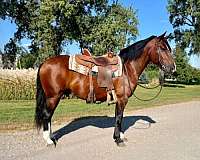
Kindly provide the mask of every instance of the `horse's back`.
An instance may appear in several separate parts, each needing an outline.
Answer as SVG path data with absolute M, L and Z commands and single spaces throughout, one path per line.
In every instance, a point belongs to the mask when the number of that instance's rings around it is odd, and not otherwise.
M 55 70 L 57 72 L 64 70 L 62 69 L 66 70 L 68 67 L 69 56 L 67 55 L 58 55 L 60 56 L 51 57 L 44 61 L 42 65 L 41 64 L 40 73 L 41 75 L 43 72 L 47 72 L 47 70 L 49 74 L 49 71 L 53 71 Z
M 64 65 L 68 64 L 69 56 L 70 55 L 60 55 L 52 57 L 51 57 L 45 60 L 42 65 Z

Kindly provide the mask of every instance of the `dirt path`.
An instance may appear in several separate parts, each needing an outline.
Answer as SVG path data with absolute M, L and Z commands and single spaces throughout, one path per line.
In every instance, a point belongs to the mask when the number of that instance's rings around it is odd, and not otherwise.
M 132 160 L 136 159 L 145 160 L 200 160 L 200 101 L 192 101 L 194 102 L 183 103 L 163 106 L 155 108 L 140 110 L 133 113 L 125 114 L 125 118 L 124 125 L 125 135 L 128 140 L 125 147 L 117 147 L 112 139 L 114 118 L 105 116 L 82 118 L 61 126 L 57 126 L 54 130 L 58 130 L 55 134 L 59 140 L 56 148 L 52 147 L 46 147 L 41 133 L 39 136 L 35 130 L 23 132 L 9 133 L 0 133 L 0 160 L 21 160 L 25 159 L 38 160 L 94 160 Z

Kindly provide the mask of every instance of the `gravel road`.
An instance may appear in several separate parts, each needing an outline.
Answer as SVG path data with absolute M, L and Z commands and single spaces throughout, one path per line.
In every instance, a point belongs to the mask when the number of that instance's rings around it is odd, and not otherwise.
M 8 133 L 0 133 L 0 160 L 70 160 L 137 160 L 135 159 L 144 160 L 200 160 L 200 101 L 193 101 L 191 102 L 167 105 L 153 108 L 140 110 L 125 114 L 124 126 L 125 135 L 128 140 L 125 147 L 118 147 L 112 140 L 114 117 L 98 116 L 81 118 L 59 126 L 53 126 L 54 134 L 59 140 L 56 148 L 52 146 L 47 147 L 42 137 L 42 133 L 38 134 L 36 130 L 31 130 L 22 132 Z

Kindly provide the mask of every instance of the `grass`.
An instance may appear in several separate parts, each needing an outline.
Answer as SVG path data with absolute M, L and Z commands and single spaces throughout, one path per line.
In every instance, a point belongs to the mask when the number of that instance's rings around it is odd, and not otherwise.
M 13 130 L 21 130 L 33 128 L 34 118 L 35 105 L 35 101 L 31 100 L 31 101 L 27 100 L 23 101 L 18 100 L 16 101 L 8 101 L 2 100 L 0 103 L 0 131 Z M 160 95 L 155 99 L 151 101 L 139 101 L 133 96 L 130 98 L 125 110 L 127 112 L 132 111 L 138 109 L 145 108 L 162 105 L 182 102 L 194 100 L 200 100 L 200 85 L 182 86 L 184 85 L 176 85 L 174 86 L 170 86 L 164 87 Z M 54 114 L 53 119 L 53 123 L 59 123 L 65 121 L 71 120 L 75 118 L 94 115 L 114 115 L 114 109 L 115 105 L 107 106 L 106 103 L 96 104 L 86 104 L 85 101 L 78 99 L 65 99 L 60 102 Z M 135 93 L 139 97 L 144 99 L 148 99 L 154 96 L 158 91 L 158 89 L 152 90 L 147 90 L 142 88 L 138 86 Z

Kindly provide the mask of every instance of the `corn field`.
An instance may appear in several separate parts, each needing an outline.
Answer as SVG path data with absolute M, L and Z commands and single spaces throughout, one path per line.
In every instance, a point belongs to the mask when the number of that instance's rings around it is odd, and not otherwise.
M 35 98 L 36 86 L 36 78 L 37 70 L 30 69 L 24 70 L 26 69 L 20 70 L 18 70 L 0 69 L 0 100 L 31 100 Z

